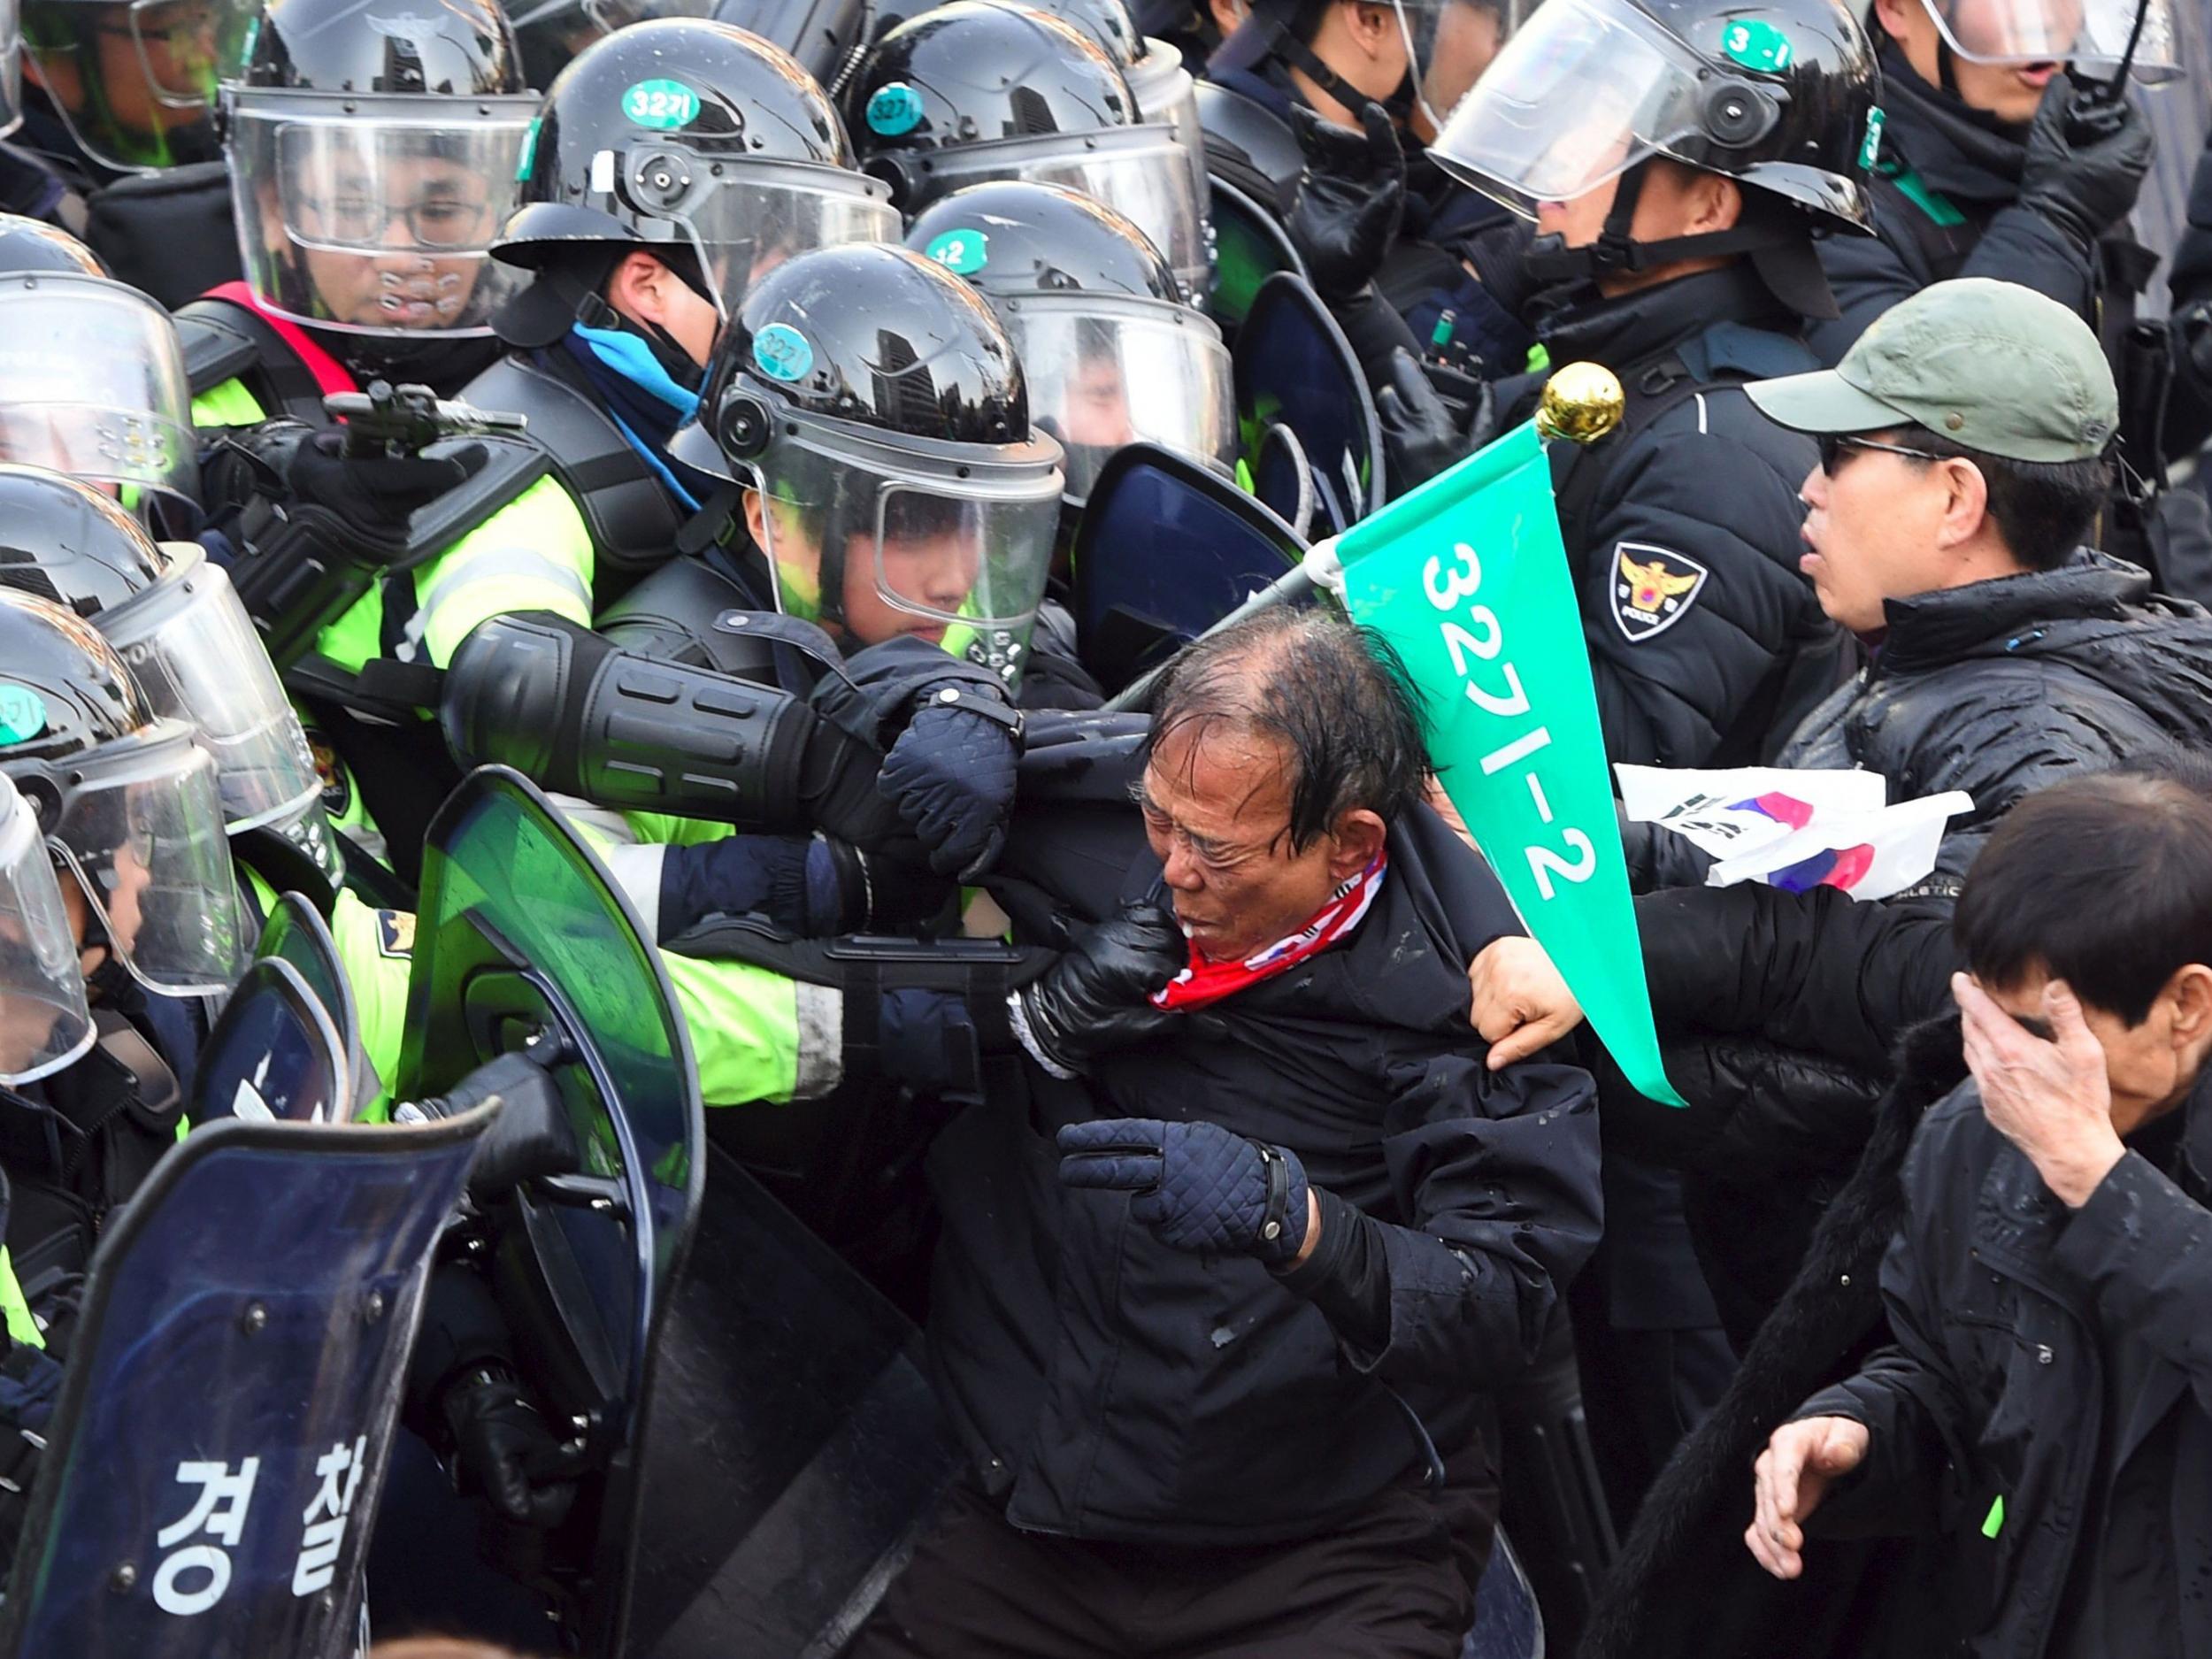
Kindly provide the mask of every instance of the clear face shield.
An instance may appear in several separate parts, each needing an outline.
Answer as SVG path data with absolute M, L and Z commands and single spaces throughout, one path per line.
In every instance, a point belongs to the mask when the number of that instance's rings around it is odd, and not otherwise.
M 104 279 L 62 273 L 12 276 L 0 288 L 0 460 L 43 467 L 108 488 L 127 508 L 143 508 L 141 492 L 154 491 L 188 510 L 197 495 L 196 445 L 189 416 L 189 391 L 174 326 L 157 304 L 139 291 Z
M 21 97 L 21 59 L 22 47 L 19 0 L 0 0 L 0 138 L 12 133 L 21 124 L 23 114 Z
M 1501 0 L 1495 5 L 1473 0 L 1390 0 L 1409 63 L 1417 129 L 1417 135 L 1432 139 L 1448 115 L 1489 66 L 1514 32 L 1517 16 L 1533 8 L 1534 0 Z
M 78 950 L 50 856 L 32 811 L 4 773 L 0 773 L 0 1085 L 19 1086 L 62 1070 L 86 1053 L 95 1038 Z
M 1922 0 L 1947 43 L 1961 57 L 1978 64 L 2004 65 L 2066 62 L 2108 79 L 2118 71 L 2138 18 L 2137 0 Z M 2170 0 L 2149 0 L 2130 66 L 2138 78 L 2150 83 L 2173 79 L 2181 73 L 2177 39 Z
M 749 467 L 780 610 L 811 620 L 837 623 L 856 644 L 873 644 L 901 634 L 916 635 L 1013 680 L 1019 673 L 1049 570 L 1064 486 L 1059 446 L 1048 437 L 1002 448 L 905 440 L 888 443 L 860 428 L 785 411 L 771 449 Z
M 400 338 L 485 334 L 493 313 L 526 277 L 488 258 L 488 248 L 517 205 L 518 165 L 536 99 L 533 96 L 346 99 L 233 88 L 229 159 L 244 272 L 257 298 L 277 312 L 318 326 Z
M 1143 231 L 1174 272 L 1188 296 L 1203 296 L 1210 277 L 1201 193 L 1181 143 L 1171 127 L 1152 124 L 1082 134 L 999 142 L 941 151 L 929 157 L 930 200 L 964 185 L 1013 178 L 1063 186 L 1091 197 L 1123 214 Z
M 1702 65 L 1694 52 L 1633 7 L 1609 7 L 1595 0 L 1548 0 L 1512 38 L 1444 123 L 1428 153 L 1447 172 L 1531 219 L 1541 204 L 1572 200 L 1617 177 L 1637 163 L 1700 129 Z
M 46 838 L 65 860 L 101 925 L 109 947 L 142 986 L 157 994 L 179 997 L 228 991 L 248 956 L 213 762 L 188 725 L 165 718 L 55 765 L 51 773 L 66 775 L 66 787 L 55 790 L 60 810 Z
M 1148 124 L 1164 125 L 1173 132 L 1193 170 L 1194 201 L 1206 204 L 1210 189 L 1205 166 L 1205 137 L 1196 100 L 1195 81 L 1183 65 L 1179 51 L 1168 42 L 1146 37 L 1144 54 L 1124 72 L 1141 119 Z
M 693 248 L 718 296 L 718 308 L 726 319 L 754 282 L 796 254 L 847 243 L 897 241 L 901 220 L 883 182 L 839 167 L 772 161 L 713 164 L 686 156 L 671 146 L 645 144 L 622 151 L 600 151 L 594 161 L 633 207 L 662 219 Z
M 994 302 L 1024 366 L 1033 426 L 1057 438 L 1064 453 L 1065 492 L 1071 503 L 1086 500 L 1101 468 L 1116 450 L 1132 442 L 1148 442 L 1188 457 L 1226 476 L 1233 475 L 1237 441 L 1231 359 L 1214 323 L 1198 312 L 1157 302 L 1083 293 L 1007 297 Z
M 72 135 L 91 157 L 119 172 L 150 171 L 212 157 L 217 150 L 214 119 L 221 80 L 242 65 L 258 6 L 249 0 L 118 0 L 115 4 L 87 4 L 81 0 L 32 0 L 25 8 L 27 43 L 41 81 Z
M 215 761 L 223 815 L 231 833 L 288 818 L 315 801 L 321 787 L 310 747 L 265 650 L 224 571 L 210 564 L 196 543 L 164 543 L 172 567 L 159 582 L 102 613 L 96 625 L 126 662 L 157 715 L 193 725 Z

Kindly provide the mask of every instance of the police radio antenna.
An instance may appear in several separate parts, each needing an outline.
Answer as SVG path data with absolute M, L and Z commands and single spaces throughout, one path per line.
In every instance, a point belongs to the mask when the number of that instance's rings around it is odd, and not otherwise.
M 2137 0 L 2133 22 L 2116 71 L 2108 81 L 2094 83 L 2074 93 L 2068 110 L 2069 142 L 2084 142 L 2108 136 L 2117 130 L 2127 83 L 2154 0 Z

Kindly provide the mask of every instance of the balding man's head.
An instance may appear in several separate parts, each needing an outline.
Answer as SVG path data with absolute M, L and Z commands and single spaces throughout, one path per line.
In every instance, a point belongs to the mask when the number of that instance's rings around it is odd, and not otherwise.
M 1199 641 L 1176 660 L 1155 693 L 1149 752 L 1141 798 L 1152 845 L 1162 858 L 1178 917 L 1200 949 L 1217 961 L 1249 954 L 1302 927 L 1340 883 L 1358 873 L 1379 854 L 1390 823 L 1420 796 L 1427 770 L 1414 696 L 1388 648 L 1349 625 L 1322 614 L 1276 611 Z

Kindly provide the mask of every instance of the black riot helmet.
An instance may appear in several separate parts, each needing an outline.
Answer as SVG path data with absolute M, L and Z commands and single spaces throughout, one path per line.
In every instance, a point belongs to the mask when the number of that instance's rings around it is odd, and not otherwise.
M 144 529 L 104 493 L 42 467 L 0 463 L 0 586 L 19 589 L 62 604 L 88 619 L 124 603 L 160 579 L 168 563 Z
M 70 233 L 44 221 L 12 213 L 0 213 L 0 273 L 76 273 L 104 279 L 111 274 L 91 249 Z
M 85 899 L 96 935 L 146 988 L 167 995 L 196 995 L 227 990 L 243 964 L 245 946 L 213 760 L 185 721 L 156 717 L 114 648 L 91 624 L 60 606 L 12 588 L 0 588 L 0 767 L 35 816 L 39 830 Z
M 828 96 L 796 59 L 765 40 L 731 26 L 687 18 L 637 23 L 588 47 L 557 78 L 542 105 L 530 151 L 523 157 L 522 204 L 494 247 L 506 263 L 543 269 L 564 250 L 641 248 L 680 254 L 671 268 L 695 272 L 725 315 L 759 268 L 817 247 L 895 238 L 899 219 L 883 185 L 854 171 L 845 131 Z M 590 281 L 594 290 L 605 279 L 603 259 Z
M 762 277 L 716 343 L 697 421 L 677 433 L 670 452 L 694 467 L 746 484 L 780 610 L 841 629 L 856 644 L 914 633 L 1010 675 L 1018 672 L 1049 565 L 1063 486 L 1060 445 L 1033 430 L 1022 372 L 1011 343 L 987 303 L 941 265 L 899 246 L 856 244 L 800 255 Z
M 749 31 L 789 52 L 816 78 L 827 84 L 849 67 L 864 44 L 870 11 L 865 0 L 507 0 L 530 86 L 543 92 L 561 69 L 593 42 L 641 22 L 687 18 L 726 23 Z
M 73 477 L 34 466 L 0 465 L 0 588 L 58 603 L 92 623 L 125 661 L 153 713 L 192 725 L 214 761 L 225 819 L 234 833 L 295 817 L 319 795 L 319 780 L 304 733 L 250 621 L 227 576 L 196 542 L 156 543 L 108 495 Z
M 488 247 L 514 209 L 518 175 L 536 100 L 526 89 L 511 24 L 494 0 L 442 0 L 435 6 L 392 7 L 388 0 L 272 0 L 262 17 L 242 81 L 226 88 L 227 146 L 244 269 L 257 299 L 269 309 L 319 327 L 400 341 L 488 334 L 489 314 L 514 285 L 513 274 L 488 260 Z
M 1836 314 L 1809 246 L 1815 234 L 1872 229 L 1865 176 L 1879 148 L 1878 81 L 1870 45 L 1857 18 L 1836 0 L 1547 0 L 1455 111 L 1428 154 L 1449 173 L 1530 218 L 1540 202 L 1569 200 L 1619 180 L 1603 233 L 1591 248 L 1566 250 L 1539 240 L 1529 266 L 1540 279 L 1569 280 L 1716 255 L 1748 253 L 1778 295 L 1808 315 Z M 1658 157 L 1730 177 L 1746 188 L 1743 219 L 1731 230 L 1643 245 L 1628 234 L 1647 161 Z
M 991 301 L 1019 356 L 1027 386 L 1032 421 L 1058 440 L 1065 454 L 1066 500 L 1079 509 L 1106 458 L 1128 442 L 1148 442 L 1186 454 L 1226 476 L 1232 471 L 1237 439 L 1230 357 L 1212 320 L 1181 302 L 1178 281 L 1137 227 L 1101 204 L 1056 186 L 1006 180 L 967 187 L 924 209 L 910 229 L 907 244 L 968 281 Z
M 975 0 L 951 0 L 889 33 L 864 61 L 846 99 L 848 120 L 866 169 L 890 182 L 900 207 L 910 215 L 956 188 L 996 179 L 1022 178 L 1065 186 L 1102 200 L 1141 227 L 1192 292 L 1201 291 L 1209 268 L 1194 175 L 1171 126 L 1142 121 L 1126 79 L 1090 35 L 1061 19 L 1027 7 Z

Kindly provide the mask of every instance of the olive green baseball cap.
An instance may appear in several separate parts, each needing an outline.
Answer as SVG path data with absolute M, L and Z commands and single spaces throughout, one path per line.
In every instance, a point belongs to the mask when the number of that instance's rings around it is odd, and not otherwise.
M 2025 287 L 1990 279 L 1965 278 L 1934 284 L 1893 307 L 1869 326 L 1833 369 L 1752 382 L 1744 388 L 1757 409 L 1781 426 L 1812 434 L 1852 434 L 1913 424 L 1982 453 L 2027 462 L 2055 464 L 2101 456 L 2117 428 L 2118 407 L 2115 380 L 2095 334 L 2072 310 Z

